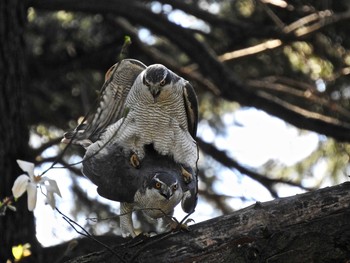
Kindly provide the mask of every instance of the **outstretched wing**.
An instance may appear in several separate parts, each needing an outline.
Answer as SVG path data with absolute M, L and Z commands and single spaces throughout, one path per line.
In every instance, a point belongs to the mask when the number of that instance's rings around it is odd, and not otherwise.
M 187 82 L 183 88 L 183 93 L 185 106 L 186 114 L 187 114 L 188 128 L 191 135 L 194 139 L 196 138 L 198 121 L 198 103 L 196 94 L 192 86 L 189 82 L 185 81 Z
M 62 141 L 66 142 L 73 138 L 73 143 L 82 144 L 86 147 L 89 143 L 84 144 L 80 141 L 89 142 L 95 142 L 107 126 L 114 123 L 123 116 L 125 108 L 124 103 L 132 85 L 137 77 L 146 67 L 142 62 L 132 59 L 124 59 L 111 67 L 107 72 L 105 76 L 105 82 L 101 89 L 98 106 L 93 116 L 87 119 L 87 123 L 78 126 L 75 131 L 66 133 Z

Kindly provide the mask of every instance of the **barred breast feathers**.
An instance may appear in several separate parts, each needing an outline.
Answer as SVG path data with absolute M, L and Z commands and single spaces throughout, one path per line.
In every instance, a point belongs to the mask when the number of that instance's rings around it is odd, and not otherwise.
M 144 156 L 144 146 L 152 143 L 156 151 L 163 155 L 168 155 L 173 157 L 176 162 L 186 165 L 194 169 L 196 167 L 197 155 L 197 150 L 196 143 L 188 131 L 188 124 L 186 112 L 184 104 L 183 91 L 180 85 L 169 87 L 169 90 L 163 90 L 161 94 L 158 102 L 154 103 L 154 100 L 148 89 L 142 82 L 140 75 L 133 85 L 126 99 L 126 106 L 128 109 L 128 113 L 118 131 L 117 138 L 123 145 L 127 149 L 137 154 L 141 161 Z
M 164 213 L 168 214 L 172 213 L 173 209 L 179 204 L 183 196 L 182 191 L 178 190 L 173 195 L 169 200 L 165 198 L 155 191 L 147 188 L 144 194 L 141 194 L 139 190 L 136 192 L 134 202 L 135 208 L 142 209 L 144 213 L 152 218 L 159 218 L 164 217 Z M 144 208 L 151 208 L 148 210 Z

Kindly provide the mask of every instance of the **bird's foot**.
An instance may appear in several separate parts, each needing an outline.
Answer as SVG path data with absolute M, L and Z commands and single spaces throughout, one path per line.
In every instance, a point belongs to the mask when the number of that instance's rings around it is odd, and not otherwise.
M 187 184 L 191 182 L 193 179 L 192 174 L 186 170 L 182 165 L 181 168 L 181 172 L 184 178 L 185 183 L 187 183 Z
M 140 162 L 138 156 L 134 153 L 133 153 L 130 158 L 130 162 L 133 167 L 138 168 L 139 168 L 140 164 Z
M 188 219 L 184 222 L 178 222 L 177 220 L 173 220 L 171 224 L 170 225 L 171 230 L 174 231 L 189 231 L 189 223 L 194 222 L 194 220 L 189 218 L 190 219 Z

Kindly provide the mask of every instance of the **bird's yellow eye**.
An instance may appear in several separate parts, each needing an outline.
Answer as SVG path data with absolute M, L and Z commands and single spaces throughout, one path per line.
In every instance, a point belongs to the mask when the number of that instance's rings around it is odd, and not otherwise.
M 166 83 L 164 79 L 160 82 L 161 87 L 162 86 L 166 85 L 164 84 Z
M 177 190 L 178 186 L 177 184 L 175 185 L 173 185 L 173 189 L 174 191 Z
M 155 188 L 160 189 L 161 187 L 161 183 L 157 182 L 156 181 Z

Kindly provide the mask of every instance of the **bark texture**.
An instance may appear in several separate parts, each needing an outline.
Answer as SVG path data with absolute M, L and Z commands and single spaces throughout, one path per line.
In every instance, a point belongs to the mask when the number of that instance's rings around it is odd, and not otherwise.
M 15 179 L 21 172 L 16 162 L 16 159 L 22 159 L 27 160 L 28 152 L 28 129 L 25 123 L 24 112 L 26 68 L 24 37 L 24 29 L 26 14 L 24 1 L 18 0 L 4 0 L 0 2 L 0 108 L 1 115 L 0 120 L 0 197 L 12 197 L 11 188 Z M 30 243 L 34 252 L 36 243 L 34 219 L 33 213 L 28 211 L 25 197 L 16 202 L 17 212 L 7 211 L 5 215 L 0 217 L 0 262 L 5 262 L 12 257 L 11 247 L 19 244 Z
M 188 232 L 175 232 L 144 239 L 140 237 L 112 248 L 113 252 L 108 250 L 90 254 L 68 261 L 72 263 L 103 262 L 215 262 L 279 262 L 283 263 L 294 262 L 350 262 L 350 211 L 349 207 L 350 201 L 350 182 L 344 184 L 286 198 L 277 199 L 273 201 L 256 204 L 231 214 L 219 217 L 191 226 Z

